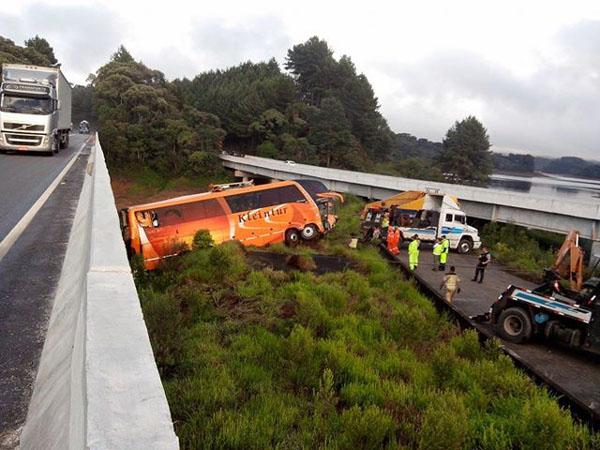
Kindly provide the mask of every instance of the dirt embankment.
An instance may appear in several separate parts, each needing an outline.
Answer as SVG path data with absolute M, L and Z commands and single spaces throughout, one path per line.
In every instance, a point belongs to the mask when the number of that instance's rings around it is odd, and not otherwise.
M 156 201 L 203 192 L 203 190 L 196 188 L 183 188 L 179 187 L 175 188 L 158 189 L 147 187 L 143 187 L 131 180 L 119 177 L 112 177 L 111 184 L 115 199 L 117 209 L 125 208 L 134 205 Z

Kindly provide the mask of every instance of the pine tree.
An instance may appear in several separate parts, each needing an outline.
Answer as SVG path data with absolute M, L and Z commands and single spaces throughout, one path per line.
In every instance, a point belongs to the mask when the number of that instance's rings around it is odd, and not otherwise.
M 482 184 L 487 182 L 492 169 L 492 160 L 488 132 L 475 116 L 469 116 L 462 121 L 458 121 L 449 129 L 443 142 L 443 148 L 439 158 L 440 167 L 450 180 L 457 183 Z

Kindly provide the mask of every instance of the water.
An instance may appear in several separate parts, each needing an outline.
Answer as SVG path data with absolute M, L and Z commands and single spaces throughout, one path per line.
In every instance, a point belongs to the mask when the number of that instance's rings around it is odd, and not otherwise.
M 522 176 L 494 174 L 490 178 L 488 188 L 496 190 L 509 191 L 524 193 L 539 197 L 563 198 L 567 200 L 586 201 L 591 201 L 595 203 L 600 203 L 600 180 L 593 180 L 559 176 L 555 175 L 526 177 Z

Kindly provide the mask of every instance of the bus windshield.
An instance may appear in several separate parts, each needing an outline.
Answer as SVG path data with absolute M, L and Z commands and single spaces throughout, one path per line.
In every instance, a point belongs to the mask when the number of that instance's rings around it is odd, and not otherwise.
M 18 96 L 10 94 L 3 94 L 0 105 L 0 110 L 6 112 L 33 114 L 46 115 L 52 113 L 52 102 L 50 98 L 42 98 Z

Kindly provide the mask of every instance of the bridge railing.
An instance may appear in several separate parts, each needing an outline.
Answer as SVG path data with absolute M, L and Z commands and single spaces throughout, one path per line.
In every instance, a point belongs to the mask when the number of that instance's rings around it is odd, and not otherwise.
M 86 174 L 69 241 L 27 418 L 21 437 L 21 448 L 68 449 L 177 449 L 178 445 L 164 391 L 161 383 L 123 243 L 109 175 L 97 136 L 90 153 Z

